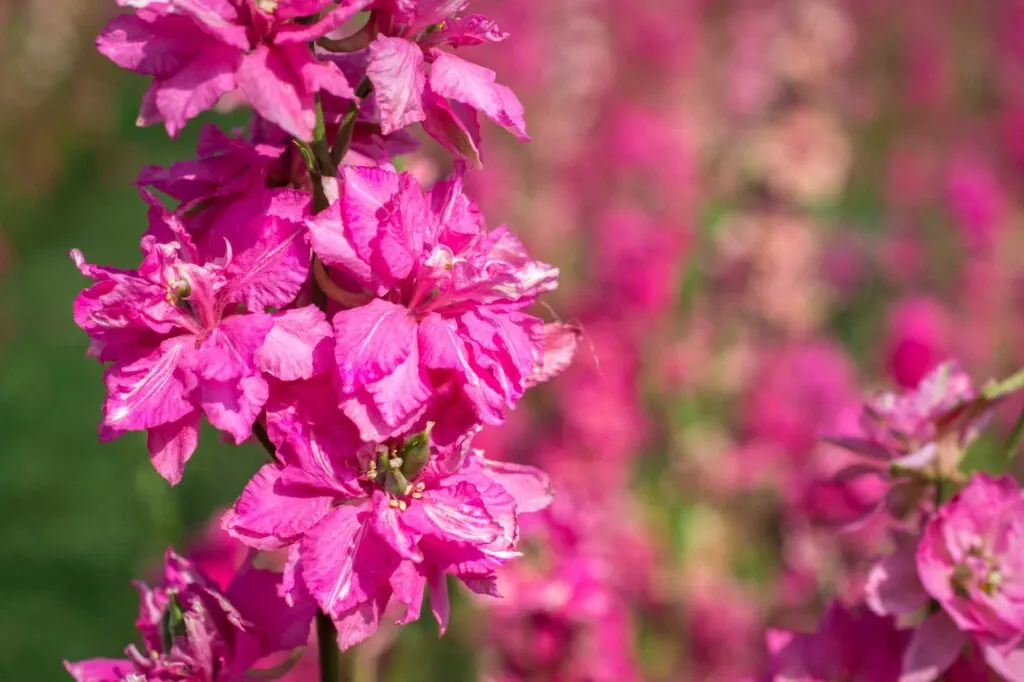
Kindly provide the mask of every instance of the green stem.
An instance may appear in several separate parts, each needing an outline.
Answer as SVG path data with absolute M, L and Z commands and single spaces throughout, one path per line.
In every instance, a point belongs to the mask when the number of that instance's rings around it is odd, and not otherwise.
M 340 651 L 337 644 L 337 632 L 331 618 L 321 610 L 316 613 L 316 624 L 320 677 L 320 682 L 340 682 Z
M 1009 469 L 1021 445 L 1022 439 L 1024 439 L 1024 410 L 1023 408 L 1014 426 L 1009 439 L 1008 439 L 1006 451 L 1004 457 L 1004 465 L 1006 469 Z
M 330 156 L 335 166 L 340 165 L 352 142 L 360 102 L 353 102 L 349 110 L 342 119 Z M 360 101 L 368 95 L 372 89 L 372 84 L 368 77 L 364 77 L 357 87 L 356 94 Z

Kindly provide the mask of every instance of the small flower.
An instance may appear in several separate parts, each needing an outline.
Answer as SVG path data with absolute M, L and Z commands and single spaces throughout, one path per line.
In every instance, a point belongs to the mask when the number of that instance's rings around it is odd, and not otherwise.
M 308 220 L 312 245 L 319 258 L 330 267 L 333 279 L 321 278 L 321 285 L 346 307 L 333 315 L 341 407 L 367 440 L 380 441 L 406 433 L 427 421 L 435 421 L 434 441 L 450 444 L 478 423 L 501 424 L 505 408 L 512 408 L 532 381 L 549 377 L 567 364 L 576 345 L 569 339 L 557 340 L 539 319 L 522 312 L 542 293 L 555 289 L 558 270 L 530 258 L 520 242 L 504 227 L 489 232 L 475 206 L 463 194 L 460 173 L 424 194 L 412 176 L 378 168 L 344 168 L 341 196 L 329 209 Z M 563 357 L 554 365 L 555 353 Z
M 79 682 L 238 682 L 261 657 L 302 646 L 306 643 L 315 608 L 311 601 L 289 607 L 278 594 L 280 575 L 256 569 L 249 565 L 243 566 L 223 593 L 187 561 L 169 550 L 165 559 L 164 585 L 154 588 L 136 582 L 140 597 L 140 611 L 137 623 L 143 646 L 129 645 L 126 650 L 127 659 L 96 659 L 66 664 L 67 671 Z
M 455 48 L 503 41 L 507 36 L 493 22 L 478 14 L 461 15 L 469 0 L 414 0 L 400 3 L 379 3 L 370 21 L 378 34 L 368 47 L 366 73 L 373 85 L 373 98 L 379 112 L 381 131 L 387 134 L 417 122 L 455 156 L 475 165 L 480 165 L 480 129 L 476 114 L 480 112 L 524 141 L 528 139 L 521 103 L 508 87 L 496 83 L 496 74 L 489 69 L 464 60 L 439 48 Z
M 828 438 L 829 442 L 847 449 L 858 456 L 857 462 L 838 472 L 829 485 L 843 488 L 864 476 L 878 476 L 892 483 L 878 500 L 865 506 L 861 516 L 869 515 L 883 505 L 896 517 L 901 518 L 929 503 L 927 493 L 937 480 L 962 481 L 959 464 L 965 452 L 991 414 L 993 403 L 982 398 L 973 386 L 970 377 L 951 361 L 937 366 L 913 389 L 901 393 L 883 392 L 864 406 L 861 428 L 863 436 Z
M 327 61 L 320 61 L 308 47 L 308 43 L 334 30 L 369 4 L 369 0 L 352 0 L 336 4 L 331 0 L 254 3 L 248 0 L 167 0 L 138 6 L 133 14 L 120 15 L 111 21 L 97 39 L 97 50 L 123 68 L 153 77 L 153 81 L 143 100 L 138 123 L 145 126 L 162 121 L 170 135 L 175 136 L 189 120 L 214 106 L 220 97 L 238 88 L 259 114 L 298 139 L 312 140 L 316 119 L 315 97 L 321 90 L 348 99 L 356 96 L 339 67 Z M 314 15 L 331 8 L 313 24 L 300 24 L 295 18 Z
M 118 270 L 88 265 L 78 251 L 71 253 L 81 272 L 96 282 L 80 294 L 75 303 L 75 321 L 91 337 L 90 353 L 109 365 L 105 377 L 107 391 L 101 434 L 112 439 L 127 431 L 148 430 L 148 447 L 155 467 L 172 485 L 180 480 L 183 468 L 197 446 L 200 414 L 239 443 L 249 438 L 254 421 L 268 398 L 268 385 L 261 372 L 312 374 L 311 361 L 302 360 L 319 340 L 316 334 L 330 335 L 319 310 L 265 314 L 264 307 L 288 305 L 307 277 L 309 252 L 303 241 L 303 196 L 284 189 L 270 199 L 269 213 L 231 223 L 235 240 L 223 242 L 224 257 L 210 260 L 202 256 L 178 218 L 149 196 L 151 228 L 142 241 L 143 261 L 138 270 Z M 291 338 L 292 348 L 282 351 L 277 340 L 298 317 L 303 319 L 307 335 Z M 305 368 L 287 367 L 282 353 L 292 354 Z
M 439 451 L 429 446 L 429 432 L 375 446 L 359 443 L 354 429 L 338 415 L 313 424 L 307 435 L 274 427 L 283 464 L 266 464 L 249 484 L 224 520 L 225 529 L 244 543 L 259 549 L 291 548 L 285 581 L 300 593 L 307 589 L 338 626 L 339 646 L 346 649 L 373 634 L 389 606 L 405 607 L 400 624 L 418 619 L 425 585 L 430 585 L 432 608 L 443 633 L 448 618 L 447 574 L 455 575 L 474 591 L 495 595 L 495 570 L 519 554 L 515 549 L 519 537 L 517 513 L 542 509 L 550 499 L 546 477 L 534 468 L 487 462 L 478 451 Z M 289 417 L 302 418 L 302 400 Z M 307 390 L 324 390 L 311 383 Z
M 917 631 L 912 647 L 918 655 L 908 663 L 908 673 L 918 671 L 914 682 L 927 682 L 938 677 L 953 661 L 957 653 L 972 639 L 978 644 L 987 663 L 1008 680 L 1024 680 L 1024 651 L 1021 647 L 1024 636 L 1024 497 L 1018 484 L 1008 476 L 996 478 L 978 473 L 959 494 L 934 514 L 925 528 L 916 554 L 918 575 L 925 590 L 943 609 L 932 615 Z

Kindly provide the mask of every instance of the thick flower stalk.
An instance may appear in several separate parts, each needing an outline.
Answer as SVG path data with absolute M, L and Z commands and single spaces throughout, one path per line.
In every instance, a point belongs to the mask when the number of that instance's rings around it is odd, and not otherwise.
M 571 362 L 579 334 L 577 326 L 545 322 L 529 311 L 540 295 L 556 288 L 558 269 L 532 259 L 508 227 L 490 229 L 463 189 L 464 173 L 481 161 L 478 111 L 526 140 L 522 105 L 488 70 L 455 56 L 448 50 L 504 40 L 508 36 L 480 15 L 464 14 L 467 2 L 356 0 L 124 0 L 134 10 L 112 20 L 96 45 L 119 66 L 153 77 L 138 123 L 163 122 L 171 136 L 225 95 L 251 104 L 254 114 L 249 130 L 229 136 L 212 126 L 203 130 L 196 159 L 143 170 L 137 181 L 150 212 L 138 268 L 118 269 L 90 265 L 77 250 L 71 255 L 82 273 L 94 281 L 75 301 L 75 321 L 90 337 L 90 354 L 107 365 L 101 438 L 145 430 L 154 468 L 175 485 L 196 449 L 202 417 L 238 445 L 256 436 L 270 456 L 223 519 L 223 529 L 258 553 L 282 551 L 288 557 L 278 582 L 282 614 L 246 614 L 181 569 L 160 597 L 145 597 L 144 651 L 133 649 L 128 661 L 74 664 L 68 668 L 82 682 L 122 679 L 236 681 L 263 655 L 305 643 L 313 609 L 320 607 L 318 623 L 333 621 L 338 642 L 320 641 L 324 678 L 334 674 L 330 649 L 351 647 L 374 633 L 384 617 L 406 623 L 419 618 L 425 587 L 443 633 L 448 617 L 447 576 L 452 575 L 476 593 L 498 595 L 497 570 L 519 556 L 519 517 L 543 509 L 552 498 L 547 476 L 538 469 L 489 461 L 470 441 L 482 425 L 499 425 L 528 388 L 557 375 Z M 417 122 L 457 156 L 454 175 L 426 189 L 392 162 L 417 144 L 404 129 Z M 282 644 L 257 629 L 268 617 L 279 628 L 301 617 Z M 344 37 L 350 19 L 363 26 Z M 177 202 L 169 210 L 154 191 Z

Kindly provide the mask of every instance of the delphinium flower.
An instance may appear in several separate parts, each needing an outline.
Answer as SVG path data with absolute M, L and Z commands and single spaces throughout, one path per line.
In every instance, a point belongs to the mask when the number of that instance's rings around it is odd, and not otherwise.
M 177 217 L 151 199 L 151 227 L 142 240 L 143 261 L 137 270 L 120 270 L 89 265 L 77 251 L 72 254 L 82 273 L 97 282 L 81 293 L 75 304 L 75 320 L 91 337 L 90 352 L 101 361 L 111 363 L 104 376 L 107 389 L 101 435 L 110 439 L 131 430 L 148 430 L 148 448 L 158 471 L 173 484 L 180 480 L 183 468 L 197 446 L 200 413 L 239 443 L 249 438 L 253 424 L 268 397 L 268 386 L 261 370 L 278 371 L 273 354 L 260 353 L 274 326 L 302 313 L 297 310 L 275 315 L 263 312 L 263 307 L 289 304 L 304 282 L 310 253 L 301 236 L 305 196 L 282 189 L 263 215 L 234 225 L 237 230 L 251 230 L 237 239 L 238 251 L 228 241 L 224 258 L 205 260 Z
M 256 580 L 277 592 L 259 610 L 237 612 L 212 588 L 178 571 L 145 620 L 146 649 L 124 663 L 78 664 L 70 669 L 83 682 L 133 679 L 217 682 L 236 680 L 269 651 L 263 627 L 293 646 L 304 644 L 315 607 L 322 660 L 373 635 L 383 617 L 407 623 L 419 617 L 425 588 L 443 632 L 448 620 L 447 576 L 454 575 L 476 593 L 497 594 L 496 571 L 518 556 L 519 515 L 542 510 L 552 499 L 546 474 L 532 467 L 488 461 L 470 442 L 484 424 L 499 425 L 528 389 L 557 375 L 571 363 L 581 332 L 578 324 L 546 323 L 526 310 L 555 286 L 559 270 L 533 259 L 508 228 L 488 230 L 477 207 L 462 192 L 465 161 L 480 165 L 478 110 L 526 140 L 522 106 L 511 90 L 495 83 L 495 73 L 444 51 L 506 38 L 491 21 L 464 12 L 466 0 L 120 0 L 134 11 L 111 20 L 96 44 L 118 65 L 153 77 L 138 123 L 163 122 L 171 136 L 223 97 L 255 109 L 247 130 L 229 135 L 208 126 L 201 135 L 195 159 L 143 170 L 137 182 L 150 209 L 141 265 L 132 271 L 97 267 L 73 251 L 75 263 L 94 282 L 75 302 L 75 320 L 91 338 L 90 352 L 107 365 L 102 437 L 145 429 L 154 466 L 173 485 L 196 448 L 201 415 L 238 445 L 255 436 L 271 460 L 251 480 L 222 521 L 225 531 L 254 550 L 232 579 L 227 596 Z M 458 157 L 453 176 L 424 191 L 412 174 L 395 172 L 394 157 L 418 145 L 404 129 L 416 121 Z M 342 26 L 368 10 L 364 28 L 341 38 Z M 281 575 L 251 568 L 281 563 Z M 151 191 L 168 196 L 176 206 L 168 210 Z M 256 631 L 257 648 L 242 635 Z
M 976 390 L 969 376 L 953 361 L 936 366 L 914 389 L 899 393 L 882 392 L 865 405 L 861 425 L 862 435 L 831 438 L 831 442 L 846 448 L 859 457 L 859 461 L 835 475 L 841 485 L 863 476 L 880 476 L 892 483 L 874 505 L 867 505 L 864 513 L 870 513 L 884 503 L 889 512 L 899 517 L 907 515 L 925 501 L 923 495 L 934 483 L 945 480 L 955 481 L 961 478 L 958 467 L 967 446 L 975 439 L 991 413 L 991 403 Z
M 311 601 L 289 605 L 278 594 L 281 575 L 246 566 L 241 569 L 228 587 L 222 592 L 187 560 L 170 551 L 166 555 L 163 585 L 153 588 L 141 583 L 136 584 L 140 597 L 140 609 L 137 625 L 142 640 L 141 647 L 133 644 L 126 648 L 127 659 L 93 659 L 65 665 L 77 682 L 123 682 L 127 680 L 142 682 L 241 682 L 260 659 L 274 653 L 291 650 L 306 644 L 315 607 Z
M 144 98 L 138 120 L 141 125 L 163 122 L 169 134 L 176 135 L 190 119 L 213 107 L 220 97 L 238 88 L 257 113 L 300 140 L 311 141 L 316 123 L 315 98 L 321 90 L 343 98 L 356 95 L 338 65 L 317 58 L 307 44 L 334 30 L 369 4 L 361 0 L 354 0 L 337 4 L 330 0 L 169 0 L 139 4 L 122 0 L 121 4 L 135 5 L 135 12 L 115 17 L 96 40 L 100 52 L 122 67 L 154 78 Z M 313 24 L 296 21 L 331 8 Z
M 917 628 L 906 663 L 905 679 L 920 682 L 938 679 L 972 640 L 979 647 L 986 662 L 1006 680 L 1024 680 L 1024 655 L 1020 646 L 1024 637 L 1024 494 L 1014 479 L 977 474 L 954 498 L 939 508 L 926 524 L 916 548 L 916 576 L 908 575 L 906 553 L 897 551 L 890 563 L 888 588 L 889 598 L 881 605 L 894 612 L 909 611 L 935 599 L 940 607 Z
M 381 131 L 386 134 L 418 122 L 451 153 L 475 165 L 481 161 L 478 113 L 482 113 L 523 140 L 527 139 L 523 108 L 513 90 L 496 82 L 496 74 L 489 69 L 456 56 L 443 48 L 459 48 L 503 41 L 508 37 L 495 23 L 478 14 L 463 14 L 470 0 L 412 0 L 403 2 L 376 2 L 367 24 L 359 34 L 367 42 L 365 72 L 373 88 L 373 100 L 379 113 Z
M 448 622 L 447 574 L 454 575 L 474 591 L 496 595 L 495 571 L 516 556 L 519 535 L 517 514 L 541 510 L 551 500 L 546 475 L 530 467 L 490 462 L 464 444 L 442 452 L 431 445 L 429 429 L 407 438 L 382 444 L 360 443 L 356 429 L 336 413 L 330 425 L 324 423 L 314 439 L 294 439 L 281 443 L 282 464 L 266 464 L 248 485 L 224 521 L 227 530 L 243 542 L 261 550 L 289 547 L 290 556 L 285 579 L 292 595 L 309 592 L 336 623 L 341 648 L 352 646 L 375 632 L 389 605 L 405 606 L 400 624 L 418 619 L 425 585 L 430 585 L 432 610 L 443 632 Z
M 500 424 L 505 409 L 514 406 L 543 362 L 545 326 L 541 320 L 523 311 L 538 295 L 555 287 L 558 270 L 530 258 L 517 238 L 504 227 L 489 232 L 474 204 L 463 193 L 459 173 L 424 193 L 412 177 L 382 168 L 346 168 L 342 170 L 340 199 L 309 221 L 312 249 L 331 270 L 322 274 L 321 287 L 344 308 L 333 314 L 339 401 L 346 415 L 356 423 L 364 439 L 380 441 L 409 431 L 429 420 L 436 423 L 435 438 L 448 444 L 477 423 Z

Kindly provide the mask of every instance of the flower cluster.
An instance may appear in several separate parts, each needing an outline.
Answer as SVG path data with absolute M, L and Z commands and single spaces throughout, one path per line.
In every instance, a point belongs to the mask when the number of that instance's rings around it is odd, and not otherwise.
M 469 167 L 480 164 L 479 112 L 526 140 L 522 107 L 511 90 L 496 83 L 494 73 L 447 51 L 502 40 L 507 36 L 483 16 L 465 13 L 467 2 L 356 0 L 159 0 L 121 3 L 134 9 L 110 22 L 96 44 L 115 64 L 152 77 L 138 123 L 163 122 L 171 136 L 227 94 L 253 107 L 249 131 L 228 135 L 211 126 L 203 130 L 196 159 L 144 170 L 137 181 L 149 211 L 138 268 L 120 269 L 91 265 L 79 251 L 71 252 L 78 269 L 93 282 L 75 301 L 75 321 L 90 337 L 90 353 L 106 365 L 101 439 L 144 430 L 154 467 L 173 486 L 198 446 L 202 418 L 237 445 L 258 438 L 273 460 L 254 475 L 222 522 L 225 531 L 258 552 L 287 551 L 279 592 L 295 614 L 314 604 L 333 622 L 343 650 L 373 635 L 387 612 L 404 624 L 418 618 L 426 585 L 442 632 L 448 620 L 447 576 L 454 575 L 475 592 L 497 595 L 496 571 L 518 555 L 519 517 L 546 507 L 552 497 L 547 476 L 536 468 L 489 461 L 471 440 L 483 425 L 500 425 L 528 388 L 559 374 L 572 360 L 579 331 L 575 325 L 545 322 L 529 311 L 540 295 L 556 289 L 558 269 L 533 259 L 509 228 L 490 229 L 462 185 Z M 152 613 L 140 622 L 149 650 L 124 663 L 70 666 L 80 681 L 132 675 L 156 679 L 237 679 L 255 660 L 247 623 L 227 600 L 176 575 L 168 592 L 145 600 Z M 457 156 L 452 176 L 425 190 L 411 173 L 397 171 L 392 160 L 417 142 L 403 130 L 415 122 Z M 176 637 L 161 643 L 153 628 L 169 619 Z M 157 191 L 177 204 L 168 209 Z

